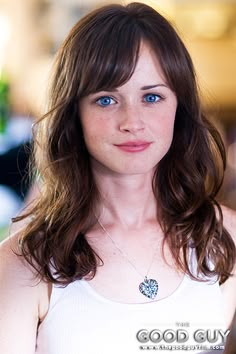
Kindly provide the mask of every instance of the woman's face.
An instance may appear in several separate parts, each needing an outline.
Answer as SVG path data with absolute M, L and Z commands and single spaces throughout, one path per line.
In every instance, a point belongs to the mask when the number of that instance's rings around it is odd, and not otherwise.
M 177 105 L 177 100 L 175 94 L 170 88 L 167 83 L 158 60 L 154 53 L 147 44 L 142 43 L 136 68 L 131 78 L 123 85 L 113 90 L 98 92 L 87 96 L 81 99 L 80 104 L 80 113 L 81 121 L 85 142 L 91 157 L 91 162 L 94 172 L 118 174 L 140 174 L 153 172 L 156 166 L 170 148 L 173 136 L 174 124 Z

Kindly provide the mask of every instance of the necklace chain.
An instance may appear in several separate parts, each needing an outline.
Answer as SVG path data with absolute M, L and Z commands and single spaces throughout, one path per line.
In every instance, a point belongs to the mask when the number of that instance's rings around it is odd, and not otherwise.
M 142 274 L 141 273 L 134 264 L 135 263 L 131 262 L 126 252 L 122 250 L 121 249 L 113 239 L 110 234 L 106 229 L 99 219 L 97 218 L 98 223 L 105 233 L 108 236 L 112 243 L 115 247 L 120 253 L 123 258 L 126 259 L 126 260 L 135 270 L 142 278 L 147 279 L 147 277 L 149 273 L 156 255 L 157 251 L 159 247 L 159 243 L 158 246 L 156 248 L 150 263 L 146 273 L 145 276 Z

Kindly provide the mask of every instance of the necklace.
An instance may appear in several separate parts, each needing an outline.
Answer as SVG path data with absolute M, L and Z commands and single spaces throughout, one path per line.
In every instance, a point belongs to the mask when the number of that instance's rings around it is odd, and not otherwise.
M 98 223 L 105 233 L 109 238 L 115 247 L 126 260 L 144 280 L 139 284 L 139 291 L 145 296 L 151 299 L 155 299 L 157 295 L 158 290 L 159 286 L 157 281 L 154 279 L 148 279 L 148 275 L 154 260 L 158 247 L 156 249 L 154 253 L 148 268 L 145 276 L 143 276 L 136 267 L 130 260 L 126 253 L 120 249 L 109 233 L 98 218 L 97 219 Z

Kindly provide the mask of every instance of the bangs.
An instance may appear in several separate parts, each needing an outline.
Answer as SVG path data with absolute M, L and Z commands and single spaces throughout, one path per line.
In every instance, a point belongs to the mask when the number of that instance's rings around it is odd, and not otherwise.
M 88 27 L 85 37 L 83 40 L 83 53 L 86 53 L 82 60 L 78 57 L 78 64 L 81 70 L 79 84 L 79 96 L 81 97 L 100 91 L 115 88 L 120 86 L 129 80 L 133 73 L 137 63 L 142 35 L 141 31 L 137 24 L 131 19 L 124 18 L 123 16 L 117 16 L 117 21 L 111 18 L 107 18 L 106 24 L 102 21 L 96 23 L 96 35 L 94 35 L 94 27 L 91 31 L 91 36 Z

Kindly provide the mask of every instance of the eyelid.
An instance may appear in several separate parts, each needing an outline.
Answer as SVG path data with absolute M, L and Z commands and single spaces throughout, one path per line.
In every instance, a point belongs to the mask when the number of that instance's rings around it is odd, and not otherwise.
M 163 97 L 163 95 L 159 93 L 153 92 L 148 92 L 144 94 L 144 97 L 150 95 L 156 96 Z
M 112 95 L 106 94 L 108 95 L 105 94 L 103 95 L 99 95 L 93 99 L 96 100 L 96 101 L 103 98 L 110 98 L 115 101 L 116 100 Z

